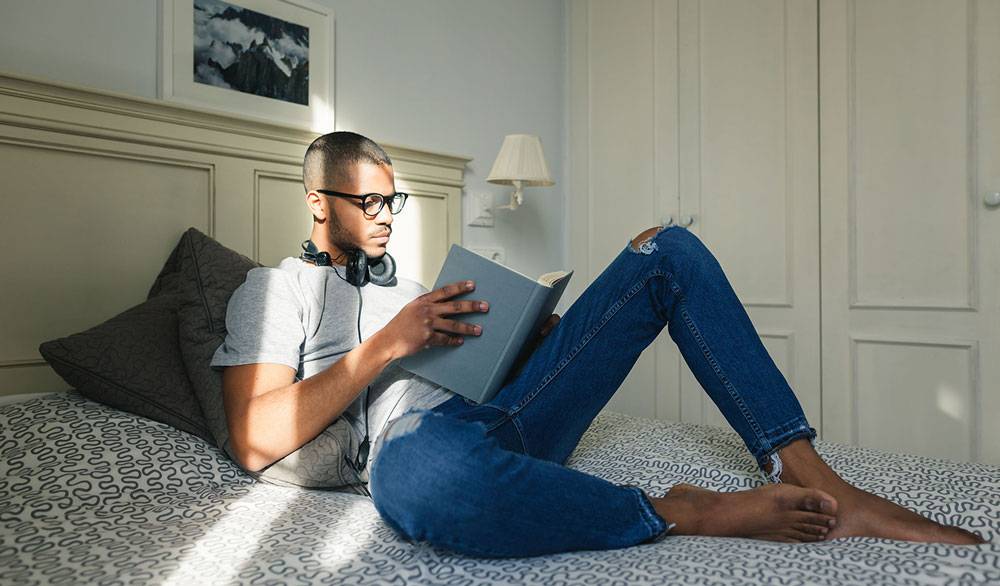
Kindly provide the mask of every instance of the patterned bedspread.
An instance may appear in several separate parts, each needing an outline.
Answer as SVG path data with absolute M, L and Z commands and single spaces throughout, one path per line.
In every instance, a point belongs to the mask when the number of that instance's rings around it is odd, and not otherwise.
M 470 558 L 401 540 L 381 521 L 368 499 L 354 495 L 283 488 L 255 483 L 206 442 L 170 427 L 93 403 L 74 393 L 51 395 L 0 409 L 0 584 L 67 583 L 280 584 L 512 584 L 1000 584 L 1000 544 L 964 547 L 855 538 L 816 544 L 776 544 L 740 539 L 672 537 L 656 544 L 611 551 L 570 553 L 536 558 L 495 560 Z M 753 463 L 733 433 L 713 428 L 602 414 L 588 431 L 569 465 L 615 482 L 636 484 L 657 495 L 680 481 L 720 490 L 746 489 L 761 483 Z M 819 452 L 850 481 L 941 521 L 976 531 L 989 540 L 1000 541 L 1000 468 L 881 453 L 851 446 L 819 442 Z

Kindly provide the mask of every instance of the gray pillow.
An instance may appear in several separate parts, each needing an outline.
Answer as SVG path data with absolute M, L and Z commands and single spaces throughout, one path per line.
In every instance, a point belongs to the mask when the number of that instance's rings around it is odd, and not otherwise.
M 194 228 L 189 228 L 178 243 L 176 261 L 178 269 L 180 296 L 180 305 L 178 309 L 178 324 L 180 352 L 186 371 L 194 390 L 194 394 L 204 413 L 215 442 L 231 459 L 235 459 L 229 440 L 221 389 L 221 372 L 208 366 L 212 356 L 226 336 L 225 320 L 228 301 L 233 293 L 245 280 L 248 271 L 261 265 L 221 244 Z
M 177 249 L 177 262 L 181 302 L 178 312 L 181 355 L 197 399 L 203 410 L 216 443 L 234 462 L 238 462 L 230 444 L 221 387 L 222 371 L 210 367 L 211 358 L 226 336 L 225 318 L 228 301 L 237 288 L 244 282 L 248 271 L 261 265 L 221 244 L 192 227 L 182 237 Z M 354 490 L 348 486 L 366 482 L 368 478 L 358 476 L 350 466 L 345 455 L 358 453 L 358 440 L 355 432 L 346 420 L 339 418 L 314 439 L 266 469 L 251 474 L 261 480 L 276 484 L 314 488 Z
M 212 442 L 212 435 L 185 370 L 179 349 L 177 312 L 179 301 L 173 269 L 169 260 L 152 290 L 150 299 L 88 330 L 41 344 L 39 349 L 43 357 L 64 380 L 92 400 L 167 424 Z

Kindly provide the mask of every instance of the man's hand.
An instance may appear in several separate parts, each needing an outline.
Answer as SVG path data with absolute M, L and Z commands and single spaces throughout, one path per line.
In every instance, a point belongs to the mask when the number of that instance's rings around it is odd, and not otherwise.
M 535 346 L 536 350 L 539 345 L 540 346 L 544 339 L 559 322 L 561 318 L 558 314 L 551 314 L 543 325 L 540 331 L 540 336 Z
M 520 362 L 514 366 L 508 378 L 510 380 L 519 376 L 525 365 L 528 360 L 534 352 L 544 341 L 547 336 L 559 322 L 561 318 L 558 314 L 552 314 L 547 319 L 542 326 L 537 339 L 530 353 Z
M 391 348 L 392 359 L 398 359 L 418 352 L 433 345 L 457 346 L 463 343 L 463 335 L 479 336 L 482 332 L 481 326 L 475 325 L 444 317 L 445 316 L 469 313 L 479 313 L 488 311 L 488 304 L 482 301 L 464 300 L 452 300 L 454 296 L 474 290 L 474 282 L 464 281 L 445 286 L 421 296 L 407 304 L 385 327 L 376 334 Z

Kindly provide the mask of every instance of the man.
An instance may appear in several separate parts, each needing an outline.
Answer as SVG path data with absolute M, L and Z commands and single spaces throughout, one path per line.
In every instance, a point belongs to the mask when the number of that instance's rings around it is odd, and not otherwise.
M 392 232 L 393 217 L 406 197 L 396 193 L 390 159 L 372 140 L 343 131 L 318 138 L 306 153 L 303 175 L 315 249 L 329 254 L 332 267 L 289 258 L 276 269 L 255 269 L 229 304 L 229 335 L 212 364 L 224 366 L 223 389 L 232 446 L 241 464 L 252 471 L 262 469 L 302 446 L 341 415 L 356 423 L 358 434 L 377 438 L 368 462 L 373 503 L 387 523 L 404 536 L 474 555 L 501 556 L 535 555 L 569 550 L 617 548 L 682 534 L 737 536 L 802 543 L 858 535 L 921 541 L 981 543 L 979 537 L 958 528 L 942 526 L 844 482 L 811 448 L 814 434 L 790 388 L 766 352 L 717 262 L 696 238 L 682 228 L 651 229 L 637 236 L 560 319 L 553 317 L 546 326 L 545 338 L 520 371 L 488 404 L 476 405 L 400 369 L 394 361 L 434 345 L 460 345 L 464 337 L 482 334 L 474 315 L 488 310 L 489 291 L 480 292 L 484 301 L 452 300 L 458 293 L 475 289 L 472 282 L 458 282 L 428 293 L 402 279 L 388 286 L 351 286 L 344 271 L 346 260 L 356 249 L 375 259 L 383 255 Z M 637 487 L 616 485 L 562 466 L 595 416 L 619 386 L 640 353 L 665 326 L 693 371 L 773 483 L 744 492 L 718 493 L 684 484 L 660 497 L 650 497 Z

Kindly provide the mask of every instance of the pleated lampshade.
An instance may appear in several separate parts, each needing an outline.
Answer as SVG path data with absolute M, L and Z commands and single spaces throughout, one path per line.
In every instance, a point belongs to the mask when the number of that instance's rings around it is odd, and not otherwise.
M 511 204 L 503 208 L 516 209 L 522 202 L 522 186 L 552 186 L 554 182 L 542 149 L 540 138 L 536 135 L 524 134 L 511 134 L 506 136 L 489 175 L 485 181 L 496 184 L 512 185 L 517 188 L 511 197 Z
M 554 182 L 542 149 L 540 138 L 536 135 L 522 134 L 511 134 L 506 136 L 490 173 L 485 181 L 496 184 L 514 185 L 513 181 L 519 180 L 523 186 L 552 186 Z

